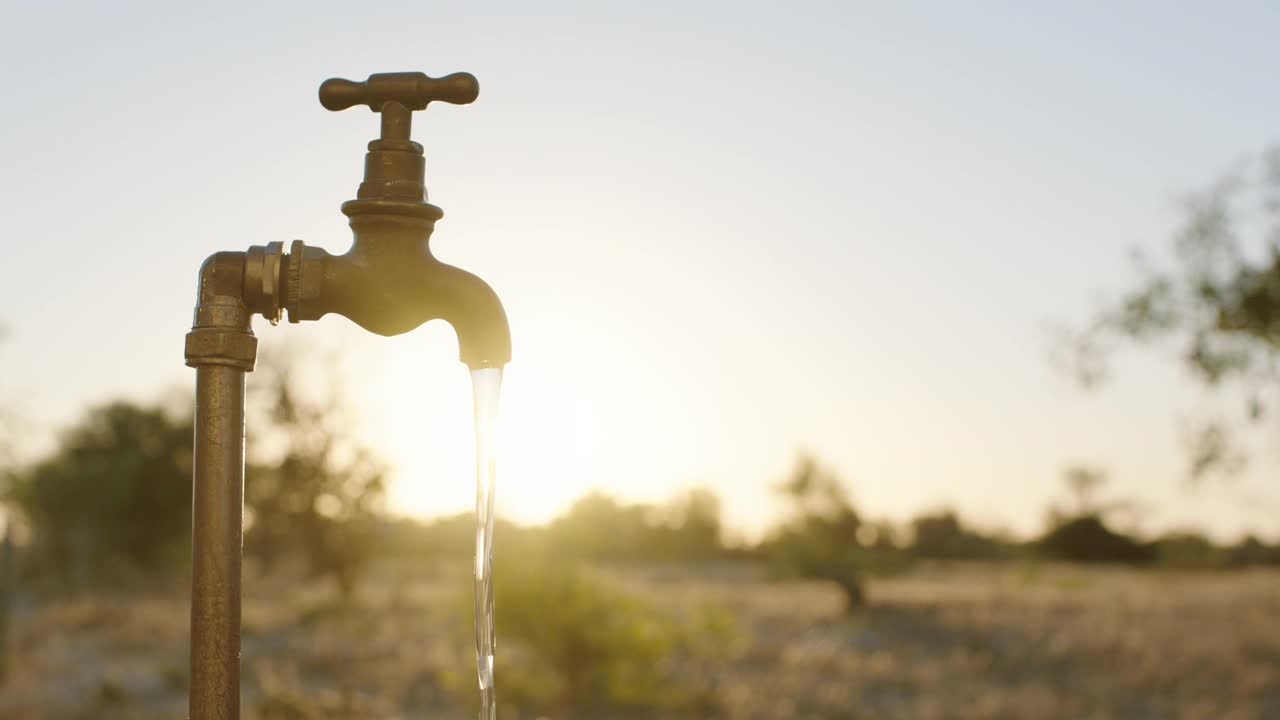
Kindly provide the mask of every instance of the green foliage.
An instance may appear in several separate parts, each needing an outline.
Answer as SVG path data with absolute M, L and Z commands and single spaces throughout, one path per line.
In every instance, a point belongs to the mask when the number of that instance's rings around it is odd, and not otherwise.
M 1064 471 L 1064 480 L 1073 495 L 1075 504 L 1075 513 L 1079 515 L 1086 515 L 1095 513 L 1099 511 L 1097 496 L 1098 491 L 1107 484 L 1108 476 L 1104 470 L 1080 466 L 1071 466 Z
M 658 556 L 671 559 L 698 560 L 714 559 L 724 553 L 722 538 L 722 509 L 720 499 L 713 491 L 703 488 L 699 488 L 680 495 L 654 513 L 650 540 Z
M 1129 537 L 1111 530 L 1099 515 L 1091 514 L 1067 519 L 1049 530 L 1039 542 L 1040 549 L 1049 558 L 1080 563 L 1108 563 L 1147 564 L 1154 561 L 1155 553 L 1152 548 Z
M 1111 563 L 1150 566 L 1174 570 L 1218 570 L 1232 568 L 1280 565 L 1280 546 L 1269 545 L 1250 535 L 1234 545 L 1225 546 L 1214 543 L 1210 538 L 1196 531 L 1170 532 L 1148 543 L 1110 529 L 1100 515 L 1092 514 L 1061 518 L 1037 544 L 1041 554 L 1052 559 L 1083 563 Z
M 190 531 L 192 426 L 189 419 L 159 407 L 145 407 L 126 402 L 116 402 L 90 410 L 84 419 L 65 433 L 53 454 L 17 476 L 9 496 L 24 514 L 33 531 L 33 560 L 41 569 L 82 582 L 91 581 L 99 567 L 124 564 L 155 571 L 170 568 L 183 553 Z
M 333 577 L 344 595 L 350 595 L 373 550 L 378 517 L 382 510 L 386 468 L 368 449 L 353 442 L 341 392 L 305 394 L 298 363 L 283 355 L 269 356 L 256 374 L 253 395 L 256 419 L 250 445 L 254 458 L 247 471 L 245 495 L 250 514 L 244 549 L 268 568 L 286 554 L 301 554 L 312 574 Z M 309 386 L 333 386 L 333 377 L 325 377 Z
M 681 561 L 710 559 L 723 555 L 721 513 L 719 498 L 710 490 L 696 489 L 680 496 L 664 506 L 626 505 L 603 493 L 591 493 L 575 502 L 567 512 L 553 521 L 548 529 L 549 541 L 561 554 L 584 559 L 617 562 Z
M 683 618 L 662 611 L 640 596 L 620 589 L 583 565 L 534 548 L 498 552 L 494 588 L 498 599 L 497 630 L 504 657 L 513 658 L 506 664 L 499 662 L 501 713 L 521 717 L 588 717 L 659 713 L 664 717 L 708 717 L 713 714 L 707 685 L 715 662 L 734 637 L 733 625 L 723 614 L 704 608 Z M 467 690 L 472 691 L 474 681 L 468 677 Z M 521 668 L 507 673 L 505 667 Z
M 836 583 L 845 594 L 847 607 L 851 610 L 866 604 L 862 581 L 867 574 L 892 572 L 901 569 L 906 563 L 903 553 L 894 545 L 888 528 L 865 524 L 850 501 L 842 483 L 810 456 L 800 456 L 789 477 L 777 489 L 791 505 L 791 517 L 764 542 L 762 548 L 774 572 L 781 577 L 796 577 L 826 580 Z
M 954 511 L 944 510 L 917 516 L 911 521 L 912 541 L 908 551 L 914 556 L 922 558 L 952 560 L 990 560 L 1008 558 L 1013 551 L 1009 544 L 991 536 L 983 534 L 965 526 Z
M 0 685 L 4 682 L 8 671 L 9 649 L 10 615 L 16 588 L 13 534 L 11 526 L 6 523 L 0 543 Z
M 1185 199 L 1183 221 L 1171 240 L 1171 260 L 1161 266 L 1143 260 L 1139 268 L 1142 279 L 1116 302 L 1102 310 L 1085 329 L 1066 333 L 1067 363 L 1084 385 L 1091 386 L 1106 378 L 1105 355 L 1121 341 L 1147 342 L 1172 341 L 1180 347 L 1183 364 L 1208 386 L 1237 382 L 1245 397 L 1242 419 L 1254 423 L 1268 414 L 1268 399 L 1280 379 L 1280 365 L 1276 362 L 1280 348 L 1280 147 L 1264 153 L 1257 163 Z M 1215 418 L 1203 421 L 1188 434 L 1190 477 L 1197 479 L 1216 472 L 1228 474 L 1240 471 L 1246 458 L 1233 440 L 1232 421 Z
M 465 558 L 474 552 L 475 538 L 475 519 L 473 511 L 422 521 L 410 518 L 387 518 L 382 531 L 382 550 L 388 554 L 420 562 L 427 559 L 448 561 L 454 563 L 460 558 Z M 508 544 L 517 528 L 501 518 L 495 520 L 495 535 Z
M 65 434 L 52 455 L 13 475 L 7 495 L 31 527 L 33 547 L 26 566 L 81 584 L 106 578 L 124 568 L 143 568 L 152 573 L 180 566 L 187 556 L 190 534 L 193 429 L 189 401 L 178 412 L 121 401 L 93 409 Z M 269 564 L 283 554 L 302 554 L 313 573 L 334 576 L 343 592 L 350 592 L 372 548 L 383 489 L 384 468 L 367 450 L 348 441 L 341 397 L 335 394 L 322 402 L 300 395 L 292 365 L 268 362 L 254 378 L 252 449 L 256 450 L 246 476 L 247 553 Z
M 1215 545 L 1210 539 L 1197 532 L 1186 531 L 1164 535 L 1152 543 L 1155 561 L 1161 567 L 1175 569 L 1213 569 L 1226 567 L 1228 551 Z
M 1280 566 L 1280 545 L 1269 545 L 1263 542 L 1253 535 L 1249 535 L 1233 546 L 1227 548 L 1225 562 L 1232 567 L 1265 566 L 1263 565 Z
M 598 492 L 593 492 L 575 501 L 567 512 L 553 520 L 548 529 L 550 541 L 560 552 L 570 557 L 592 560 L 637 560 L 645 550 L 649 532 L 647 507 L 639 505 L 624 505 L 611 496 Z

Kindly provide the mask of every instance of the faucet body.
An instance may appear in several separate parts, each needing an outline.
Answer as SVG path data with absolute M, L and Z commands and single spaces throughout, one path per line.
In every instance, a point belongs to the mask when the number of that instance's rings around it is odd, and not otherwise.
M 409 208 L 386 202 L 367 204 L 355 200 L 344 205 L 355 239 L 349 252 L 336 257 L 319 248 L 307 248 L 297 240 L 289 256 L 287 285 L 289 320 L 313 320 L 331 312 L 344 316 L 378 335 L 391 336 L 407 332 L 432 319 L 444 319 L 457 330 L 461 361 L 473 368 L 503 366 L 510 358 L 510 341 L 505 312 L 495 292 L 479 277 L 435 259 L 428 242 L 441 211 L 429 204 L 415 206 L 425 212 L 408 212 Z
M 386 336 L 405 333 L 432 319 L 445 319 L 457 332 L 461 359 L 471 368 L 500 367 L 510 361 L 511 343 L 505 310 L 492 288 L 477 276 L 435 259 L 428 240 L 443 211 L 425 201 L 423 148 L 409 139 L 411 114 L 438 100 L 465 105 L 479 94 L 475 78 L 462 72 L 434 80 L 418 72 L 372 75 L 365 83 L 332 79 L 321 85 L 320 102 L 332 111 L 363 103 L 382 115 L 382 137 L 369 144 L 364 177 L 356 198 L 342 205 L 355 237 L 350 251 L 338 257 L 295 240 L 286 254 L 281 242 L 211 255 L 201 267 L 194 323 L 186 341 L 186 364 L 197 369 L 193 477 L 193 555 L 190 720 L 239 720 L 239 690 L 245 374 L 254 368 L 258 343 L 251 326 L 252 315 L 261 314 L 275 324 L 287 310 L 290 322 L 312 321 L 330 313 L 345 316 L 368 330 Z

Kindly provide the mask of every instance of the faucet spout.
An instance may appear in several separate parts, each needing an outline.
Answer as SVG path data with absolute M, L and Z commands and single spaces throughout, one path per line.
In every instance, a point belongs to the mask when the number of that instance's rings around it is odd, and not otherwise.
M 432 282 L 432 297 L 426 301 L 427 306 L 436 306 L 438 316 L 453 327 L 457 336 L 461 361 L 472 369 L 504 366 L 511 360 L 511 342 L 509 326 L 504 308 L 494 290 L 481 278 L 464 270 L 442 263 L 438 263 L 439 270 Z
M 504 366 L 511 358 L 511 338 L 505 310 L 492 287 L 475 275 L 435 259 L 427 243 L 436 219 L 442 215 L 438 208 L 425 204 L 372 204 L 359 200 L 346 203 L 342 209 L 349 215 L 356 242 L 346 254 L 335 256 L 295 240 L 286 264 L 289 319 L 293 322 L 317 319 L 328 313 L 340 314 L 375 334 L 390 336 L 406 333 L 429 321 L 442 318 L 453 327 L 458 339 L 461 360 L 473 369 Z

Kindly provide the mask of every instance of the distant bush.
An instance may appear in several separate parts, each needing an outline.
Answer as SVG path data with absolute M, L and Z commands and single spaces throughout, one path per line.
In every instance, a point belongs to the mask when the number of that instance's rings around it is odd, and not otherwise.
M 1165 568 L 1203 570 L 1280 565 L 1280 546 L 1267 544 L 1250 534 L 1233 545 L 1219 545 L 1201 533 L 1193 531 L 1184 531 L 1165 535 L 1151 543 L 1158 565 Z
M 847 608 L 852 610 L 865 604 L 864 581 L 866 575 L 896 571 L 905 565 L 906 557 L 894 544 L 888 526 L 875 526 L 865 523 L 854 508 L 842 483 L 810 456 L 800 456 L 789 477 L 776 489 L 791 504 L 791 517 L 765 540 L 760 548 L 775 575 L 825 580 L 835 583 L 844 593 Z
M 108 579 L 111 570 L 141 567 L 153 572 L 179 567 L 185 555 L 190 529 L 192 430 L 190 419 L 163 408 L 142 406 L 127 402 L 115 402 L 89 410 L 82 420 L 64 433 L 52 454 L 16 475 L 9 496 L 24 515 L 33 532 L 29 567 L 79 584 Z
M 1188 531 L 1164 535 L 1151 544 L 1156 563 L 1161 567 L 1176 569 L 1212 569 L 1226 567 L 1228 556 L 1227 551 L 1217 546 L 1203 534 Z
M 407 559 L 414 562 L 435 561 L 442 567 L 452 566 L 471 557 L 475 549 L 475 517 L 473 511 L 426 520 L 407 518 L 384 518 L 379 533 L 378 557 Z M 500 548 L 517 547 L 525 548 L 545 547 L 547 531 L 545 527 L 528 527 L 517 525 L 500 517 L 495 520 L 495 541 Z
M 722 538 L 723 530 L 721 515 L 722 511 L 720 498 L 711 490 L 699 488 L 683 493 L 650 513 L 649 524 L 652 546 L 656 558 L 672 560 L 703 560 L 715 558 L 726 554 Z
M 593 492 L 576 501 L 566 513 L 554 519 L 547 529 L 549 541 L 559 552 L 572 557 L 608 562 L 667 562 L 711 559 L 723 555 L 720 499 L 711 491 L 698 489 L 679 496 L 663 506 L 623 503 L 603 493 Z
M 250 461 L 246 470 L 245 496 L 246 510 L 245 553 L 267 569 L 286 556 L 301 558 L 312 575 L 332 577 L 345 597 L 351 595 L 376 548 L 379 520 L 382 515 L 387 467 L 370 449 L 354 441 L 347 397 L 338 390 L 329 364 L 306 368 L 296 354 L 280 353 L 264 356 L 251 388 L 248 409 L 254 428 L 249 440 Z M 317 369 L 319 377 L 305 377 L 303 370 Z M 322 394 L 306 392 L 321 385 L 329 390 Z
M 1157 558 L 1153 548 L 1129 537 L 1110 530 L 1099 515 L 1091 514 L 1063 520 L 1049 531 L 1038 543 L 1039 550 L 1049 558 L 1074 562 L 1094 563 L 1149 564 Z
M 1267 545 L 1254 536 L 1249 535 L 1233 546 L 1226 549 L 1226 563 L 1233 567 L 1263 566 L 1268 565 L 1275 566 L 1280 564 L 1280 545 Z
M 52 454 L 14 473 L 4 497 L 19 509 L 31 531 L 31 548 L 23 568 L 80 586 L 140 570 L 153 575 L 183 567 L 189 557 L 191 525 L 193 431 L 190 397 L 174 409 L 120 401 L 91 409 L 63 435 Z M 255 378 L 248 408 L 252 425 L 245 488 L 245 555 L 267 565 L 286 554 L 303 558 L 312 573 L 331 576 L 347 594 L 374 549 L 375 532 L 382 508 L 385 467 L 370 451 L 350 440 L 343 396 L 337 393 L 318 399 L 299 392 L 293 364 L 266 361 Z
M 548 540 L 559 553 L 572 558 L 615 561 L 638 560 L 647 553 L 650 536 L 648 518 L 650 507 L 641 505 L 627 505 L 604 493 L 594 491 L 574 502 L 565 513 L 555 518 L 547 528 Z
M 640 597 L 610 586 L 603 578 L 577 563 L 544 551 L 521 549 L 497 552 L 495 572 L 498 636 L 502 651 L 497 668 L 500 715 L 525 718 L 548 716 L 568 718 L 641 714 L 648 716 L 706 718 L 714 715 L 708 686 L 714 675 L 709 666 L 734 635 L 723 615 L 709 610 L 681 618 L 663 612 Z M 466 677 L 458 686 L 474 693 L 474 678 Z
M 916 516 L 911 522 L 912 540 L 908 550 L 914 556 L 922 558 L 952 560 L 990 560 L 1007 558 L 1014 552 L 1005 542 L 966 527 L 954 511 L 945 510 Z

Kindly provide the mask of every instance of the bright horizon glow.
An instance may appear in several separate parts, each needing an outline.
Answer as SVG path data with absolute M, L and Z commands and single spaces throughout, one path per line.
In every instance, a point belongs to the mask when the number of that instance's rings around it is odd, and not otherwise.
M 369 394 L 377 428 L 370 441 L 379 444 L 393 460 L 398 481 L 391 487 L 391 507 L 402 513 L 421 517 L 450 512 L 467 512 L 474 504 L 474 489 L 470 481 L 474 473 L 474 433 L 470 421 L 470 384 L 465 367 L 456 361 L 452 332 L 439 322 L 391 342 L 381 374 L 365 391 Z M 498 514 L 524 522 L 545 522 L 590 488 L 582 479 L 588 477 L 579 455 L 566 452 L 566 447 L 590 446 L 589 431 L 581 409 L 572 407 L 573 395 L 558 403 L 545 393 L 570 381 L 568 367 L 556 373 L 542 388 L 526 380 L 519 363 L 511 363 L 504 372 L 500 418 Z
M 649 424 L 634 414 L 634 407 L 614 406 L 608 400 L 611 369 L 603 366 L 556 364 L 536 366 L 536 356 L 525 365 L 516 360 L 504 369 L 499 445 L 499 515 L 519 522 L 544 523 L 564 511 L 572 502 L 597 489 L 633 501 L 661 501 L 694 484 L 678 476 L 641 483 L 624 463 L 612 463 L 600 450 L 611 446 L 607 433 L 636 439 L 651 431 Z M 390 499 L 393 510 L 419 518 L 471 509 L 474 491 L 468 480 L 474 473 L 473 434 L 469 423 L 470 387 L 464 366 L 457 362 L 453 334 L 443 323 L 435 322 L 411 334 L 362 347 L 363 354 L 381 357 L 380 371 L 363 390 L 365 413 L 363 432 L 393 462 L 396 481 L 391 487 Z M 597 388 L 600 392 L 580 392 L 586 388 Z

